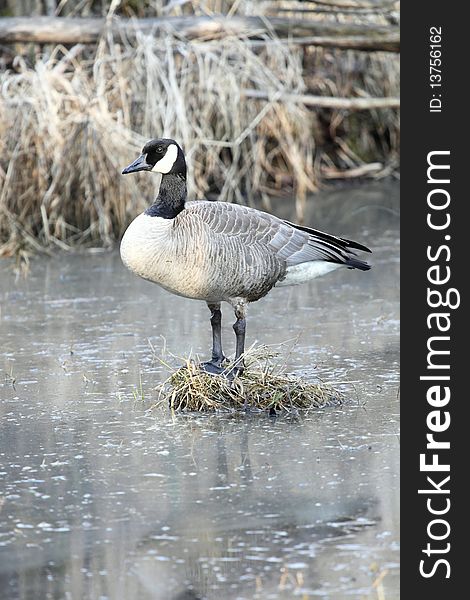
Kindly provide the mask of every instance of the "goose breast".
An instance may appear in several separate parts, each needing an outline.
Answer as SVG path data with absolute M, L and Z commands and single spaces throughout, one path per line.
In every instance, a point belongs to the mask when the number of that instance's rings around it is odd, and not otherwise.
M 136 218 L 128 228 L 121 243 L 121 257 L 127 267 L 142 277 L 158 284 L 169 291 L 182 296 L 214 302 L 240 297 L 252 301 L 262 298 L 285 274 L 287 264 L 268 245 L 273 236 L 269 215 L 244 207 L 219 202 L 197 201 L 186 203 L 186 208 L 173 219 L 164 219 L 143 214 Z

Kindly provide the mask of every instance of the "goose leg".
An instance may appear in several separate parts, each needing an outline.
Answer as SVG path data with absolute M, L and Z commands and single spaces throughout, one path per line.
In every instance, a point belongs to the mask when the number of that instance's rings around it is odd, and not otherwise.
M 210 319 L 212 328 L 213 340 L 212 356 L 211 360 L 201 364 L 202 369 L 206 372 L 212 374 L 221 374 L 224 370 L 222 364 L 225 359 L 222 348 L 221 323 L 221 316 L 220 303 L 214 304 L 208 304 L 208 307 L 211 312 L 211 319 Z
M 234 376 L 241 375 L 244 369 L 243 355 L 245 350 L 246 315 L 246 309 L 244 304 L 236 304 L 235 311 L 236 321 L 233 326 L 236 337 L 236 351 L 233 372 Z

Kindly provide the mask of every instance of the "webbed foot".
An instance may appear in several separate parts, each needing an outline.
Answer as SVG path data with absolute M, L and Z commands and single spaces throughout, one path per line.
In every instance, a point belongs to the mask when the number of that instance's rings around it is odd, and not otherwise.
M 209 361 L 200 363 L 200 369 L 206 373 L 213 375 L 220 375 L 226 373 L 226 367 L 222 366 L 222 361 Z

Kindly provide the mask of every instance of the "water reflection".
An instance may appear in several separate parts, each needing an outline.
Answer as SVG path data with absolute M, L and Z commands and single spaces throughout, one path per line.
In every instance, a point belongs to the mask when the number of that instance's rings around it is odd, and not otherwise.
M 190 349 L 204 356 L 211 345 L 208 312 L 205 305 L 175 297 L 127 273 L 116 255 L 62 257 L 50 260 L 36 259 L 29 279 L 16 281 L 7 264 L 0 265 L 1 331 L 2 343 L 0 471 L 0 586 L 2 598 L 221 599 L 315 597 L 336 598 L 378 598 L 372 583 L 381 572 L 386 600 L 398 597 L 398 289 L 398 229 L 396 189 L 375 186 L 316 200 L 306 221 L 371 245 L 375 268 L 367 274 L 340 272 L 300 288 L 280 289 L 250 308 L 248 339 L 272 343 L 299 338 L 288 359 L 290 368 L 309 378 L 319 372 L 325 379 L 346 382 L 351 404 L 340 409 L 327 409 L 299 419 L 275 419 L 267 417 L 171 416 L 166 410 L 150 411 L 155 386 L 165 375 L 164 367 L 155 360 L 147 339 L 159 352 L 165 342 L 173 353 L 185 356 Z M 226 308 L 224 330 L 227 347 L 232 344 L 231 313 Z

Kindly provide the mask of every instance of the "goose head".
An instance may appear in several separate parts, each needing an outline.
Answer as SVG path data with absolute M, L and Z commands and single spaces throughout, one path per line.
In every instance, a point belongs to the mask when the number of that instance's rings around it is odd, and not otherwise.
M 141 155 L 123 170 L 121 174 L 126 174 L 141 171 L 149 171 L 162 174 L 162 175 L 171 174 L 186 178 L 186 164 L 183 152 L 179 145 L 173 139 L 159 138 L 148 141 L 143 148 Z

